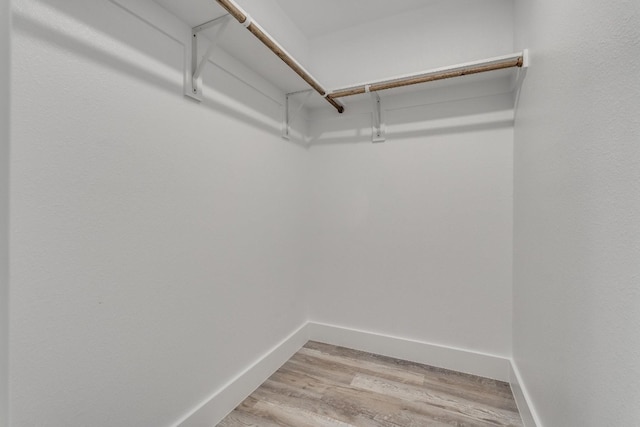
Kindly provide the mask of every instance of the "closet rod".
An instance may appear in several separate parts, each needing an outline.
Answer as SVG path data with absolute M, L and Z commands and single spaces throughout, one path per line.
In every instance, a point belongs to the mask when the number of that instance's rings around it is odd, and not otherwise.
M 486 61 L 466 64 L 414 75 L 368 84 L 336 90 L 329 94 L 328 98 L 332 99 L 385 90 L 434 81 L 497 70 L 515 67 L 522 67 L 524 59 L 522 54 L 517 54 Z
M 341 114 L 344 110 L 344 106 L 330 97 L 328 92 L 293 58 L 273 39 L 245 12 L 232 0 L 216 0 L 218 4 L 228 12 L 240 23 L 244 26 L 257 38 L 284 62 L 305 81 L 317 92 L 329 102 Z

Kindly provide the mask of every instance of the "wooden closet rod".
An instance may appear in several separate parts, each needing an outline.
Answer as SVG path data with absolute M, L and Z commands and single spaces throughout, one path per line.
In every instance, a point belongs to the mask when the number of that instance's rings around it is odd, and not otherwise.
M 463 65 L 421 74 L 394 79 L 337 90 L 332 92 L 327 98 L 334 99 L 344 97 L 396 88 L 423 83 L 474 74 L 514 67 L 522 67 L 524 59 L 522 55 L 518 55 L 495 61 L 470 65 Z
M 216 0 L 218 4 L 222 7 L 241 24 L 242 24 L 257 38 L 284 62 L 316 91 L 330 103 L 341 114 L 344 110 L 344 106 L 337 101 L 331 98 L 326 90 L 293 58 L 273 39 L 266 33 L 241 9 L 237 6 L 233 0 Z

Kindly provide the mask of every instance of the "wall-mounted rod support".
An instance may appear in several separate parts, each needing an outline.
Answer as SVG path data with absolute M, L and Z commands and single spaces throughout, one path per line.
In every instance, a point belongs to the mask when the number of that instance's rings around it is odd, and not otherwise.
M 283 138 L 288 140 L 290 139 L 291 127 L 304 107 L 310 96 L 313 92 L 313 90 L 305 90 L 303 91 L 299 91 L 286 94 L 285 101 L 284 112 L 283 135 L 282 133 Z M 306 94 L 302 100 L 299 104 L 295 112 L 290 112 L 290 100 L 293 96 L 300 94 Z
M 257 38 L 305 81 L 317 92 L 322 96 L 341 114 L 344 110 L 344 106 L 340 103 L 328 95 L 328 91 L 321 86 L 315 78 L 314 78 L 269 35 L 254 21 L 232 0 L 216 0 L 219 5 L 229 12 L 238 22 L 242 24 Z
M 218 25 L 220 22 L 225 20 L 231 15 L 227 13 L 223 15 L 211 20 L 192 28 L 192 33 L 198 33 Z
M 211 59 L 217 46 L 225 31 L 232 17 L 229 13 L 192 28 L 191 51 L 185 64 L 185 95 L 199 102 L 202 102 L 202 73 Z M 207 49 L 204 55 L 200 56 L 199 49 L 199 33 L 212 27 L 218 27 L 216 32 Z
M 374 92 L 445 79 L 515 67 L 522 67 L 523 63 L 523 54 L 516 54 L 503 57 L 495 58 L 485 61 L 481 61 L 454 66 L 431 71 L 368 84 L 336 90 L 329 94 L 328 98 L 333 99 L 362 94 L 369 92 Z
M 194 87 L 197 87 L 197 82 L 201 75 L 204 68 L 211 57 L 221 38 L 225 31 L 227 26 L 231 19 L 229 15 L 227 15 L 219 20 L 214 20 L 217 22 L 213 25 L 220 24 L 215 35 L 203 57 L 197 65 L 193 75 Z M 196 53 L 196 61 L 197 63 L 197 41 L 195 37 L 191 42 L 196 43 L 195 51 Z M 194 28 L 192 31 L 194 36 L 202 29 Z
M 385 128 L 382 115 L 382 109 L 380 96 L 374 92 L 370 92 L 371 99 L 372 105 L 372 117 L 373 121 L 372 132 L 372 142 L 384 142 L 386 139 L 385 132 Z

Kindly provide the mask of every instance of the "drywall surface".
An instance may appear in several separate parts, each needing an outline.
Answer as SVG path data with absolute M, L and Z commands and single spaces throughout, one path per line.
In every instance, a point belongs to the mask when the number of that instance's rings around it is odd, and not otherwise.
M 0 427 L 5 427 L 9 426 L 8 413 L 8 358 L 9 350 L 8 346 L 9 296 L 9 249 L 8 232 L 9 210 L 9 159 L 10 83 L 10 1 L 0 3 Z
M 13 150 L 11 168 L 11 374 L 13 426 L 169 426 L 190 412 L 304 322 L 300 244 L 307 153 L 301 146 L 280 139 L 281 100 L 264 95 L 279 92 L 264 82 L 259 91 L 240 82 L 234 75 L 251 74 L 239 66 L 225 71 L 213 65 L 205 70 L 205 100 L 201 105 L 183 96 L 183 60 L 191 35 L 188 27 L 149 1 L 16 0 L 14 6 L 13 69 L 15 94 L 12 101 Z
M 308 38 L 312 38 L 356 25 L 425 6 L 429 2 L 437 2 L 442 0 L 403 0 L 399 2 L 389 2 L 385 0 L 348 1 L 336 0 L 325 0 L 321 2 L 293 0 L 276 0 L 299 27 Z
M 424 8 L 387 17 L 310 39 L 311 57 L 310 69 L 319 80 L 332 89 L 353 84 L 379 80 L 402 74 L 419 72 L 425 70 L 512 53 L 513 49 L 513 0 L 489 0 L 480 2 L 471 0 L 426 2 Z
M 310 50 L 308 40 L 303 33 L 290 18 L 277 0 L 239 0 L 237 3 L 276 40 L 294 57 L 303 65 L 308 64 Z
M 637 1 L 603 2 L 592 0 L 584 1 L 522 0 L 517 2 L 517 47 L 531 47 L 531 67 L 524 84 L 515 126 L 514 356 L 516 363 L 542 425 L 551 427 L 640 426 L 640 261 L 640 95 L 640 5 Z
M 385 110 L 387 142 L 372 144 L 370 106 L 363 107 L 359 114 L 354 107 L 338 118 L 329 118 L 312 123 L 312 203 L 309 241 L 313 241 L 310 254 L 310 318 L 314 321 L 472 351 L 508 357 L 511 348 L 512 184 L 512 102 L 508 95 L 500 95 L 446 103 Z

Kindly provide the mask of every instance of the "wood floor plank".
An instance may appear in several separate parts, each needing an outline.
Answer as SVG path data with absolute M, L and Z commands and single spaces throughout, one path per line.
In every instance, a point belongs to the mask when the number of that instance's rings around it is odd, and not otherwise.
M 220 427 L 280 427 L 280 424 L 268 420 L 264 418 L 237 408 L 225 418 L 222 422 L 217 425 Z
M 302 378 L 298 373 L 287 371 L 278 371 L 263 384 L 272 388 L 278 387 L 282 393 L 286 393 L 292 395 L 297 395 L 304 396 L 311 400 L 317 400 L 321 399 L 331 385 L 315 380 L 305 375 Z
M 256 390 L 255 397 L 266 402 L 285 406 L 294 407 L 337 422 L 360 427 L 378 427 L 380 424 L 373 421 L 372 417 L 368 417 L 367 414 L 361 411 L 345 411 L 343 405 L 334 405 L 322 399 L 313 400 L 309 399 L 297 392 L 292 393 L 288 386 L 286 385 L 268 380 L 264 385 L 263 390 Z
M 509 411 L 506 411 L 486 406 L 481 406 L 466 399 L 461 399 L 450 395 L 435 393 L 429 389 L 413 387 L 405 384 L 397 383 L 384 379 L 358 374 L 352 383 L 352 387 L 395 398 L 416 404 L 424 404 L 426 409 L 427 406 L 436 406 L 453 413 L 457 413 L 472 419 L 503 426 L 511 426 L 516 425 L 519 421 L 519 416 Z
M 333 358 L 355 368 L 355 372 L 366 373 L 392 379 L 395 372 L 400 371 L 408 372 L 410 378 L 419 380 L 400 381 L 408 383 L 414 382 L 428 384 L 430 388 L 459 397 L 472 396 L 474 401 L 501 409 L 517 411 L 511 392 L 510 387 L 507 383 L 457 372 L 373 354 L 315 342 L 308 342 L 300 352 L 308 355 L 310 351 L 328 355 Z M 487 393 L 488 388 L 494 392 Z
M 424 384 L 430 388 L 461 397 L 472 397 L 473 401 L 507 410 L 518 412 L 508 383 L 449 370 L 383 356 L 340 347 L 335 347 L 320 343 L 310 342 L 304 346 L 319 351 L 327 351 L 331 354 L 340 357 L 357 359 L 358 357 L 369 361 L 374 365 L 378 364 L 397 369 L 403 369 L 409 372 L 413 372 L 424 377 Z
M 343 367 L 353 369 L 354 372 L 364 373 L 369 372 L 401 382 L 405 383 L 409 383 L 417 385 L 423 385 L 424 381 L 424 375 L 412 372 L 402 368 L 374 362 L 367 360 L 348 357 L 331 355 L 318 350 L 303 347 L 298 353 L 299 354 L 315 358 L 325 362 L 329 366 L 342 365 Z
M 431 366 L 418 363 L 360 351 L 311 341 L 310 341 L 303 347 L 318 350 L 343 357 L 350 357 L 356 360 L 366 360 L 385 365 L 394 367 L 419 374 L 424 375 L 426 381 L 433 383 L 440 383 L 444 385 L 461 386 L 470 389 L 476 389 L 481 390 L 484 394 L 489 389 L 500 395 L 511 397 L 511 392 L 508 383 L 491 379 Z
M 321 378 L 330 383 L 336 384 L 349 385 L 355 376 L 356 373 L 351 370 L 344 371 L 338 367 L 324 364 L 317 363 L 314 359 L 307 356 L 295 354 L 286 364 L 286 368 L 292 371 L 304 373 L 317 378 Z
M 447 422 L 438 421 L 437 419 L 425 418 L 409 411 L 403 410 L 404 411 L 395 412 L 388 414 L 378 415 L 373 419 L 378 422 L 384 422 L 395 427 L 422 427 L 426 426 L 431 427 L 449 427 L 453 426 L 460 427 L 471 427 L 467 424 L 461 423 L 450 420 Z M 478 427 L 477 425 L 472 427 Z
M 474 420 L 456 412 L 452 412 L 437 406 L 416 402 L 402 400 L 392 396 L 382 395 L 365 390 L 354 388 L 335 389 L 330 395 L 323 396 L 323 401 L 327 402 L 336 407 L 343 405 L 350 407 L 352 412 L 360 412 L 384 426 L 390 424 L 394 426 L 406 427 L 411 425 L 422 426 L 431 426 L 446 425 L 460 427 L 487 427 L 493 425 L 482 421 Z
M 299 407 L 306 407 L 311 401 L 315 411 L 345 422 L 361 427 L 378 427 L 382 426 L 397 427 L 389 423 L 374 422 L 373 417 L 379 413 L 375 411 L 368 411 L 361 405 L 348 404 L 354 402 L 353 395 L 354 391 L 349 386 L 333 382 L 328 383 L 321 377 L 305 373 L 283 373 L 279 371 L 263 384 L 262 388 L 271 393 L 292 398 L 305 398 L 307 402 L 299 403 Z M 338 389 L 348 398 L 335 400 L 325 399 L 326 396 L 335 396 L 339 394 Z M 298 380 L 291 384 L 287 376 L 297 375 Z M 383 407 L 388 402 L 376 403 L 377 408 Z M 261 399 L 257 389 L 253 396 Z M 319 394 L 320 389 L 324 392 Z
M 260 400 L 254 408 L 257 413 L 263 412 L 269 414 L 274 420 L 278 420 L 281 425 L 296 427 L 358 427 L 348 423 L 343 422 L 329 416 L 317 413 L 311 410 L 306 409 L 281 403 L 276 403 L 265 400 Z
M 317 342 L 310 341 L 217 426 L 224 427 L 272 426 L 311 427 L 434 427 L 455 426 L 459 427 L 522 426 L 510 388 L 507 383 L 448 370 Z

